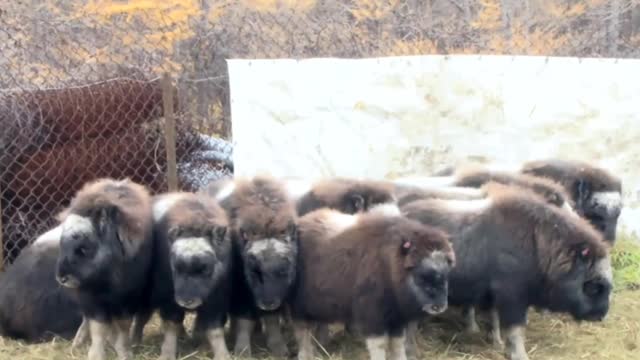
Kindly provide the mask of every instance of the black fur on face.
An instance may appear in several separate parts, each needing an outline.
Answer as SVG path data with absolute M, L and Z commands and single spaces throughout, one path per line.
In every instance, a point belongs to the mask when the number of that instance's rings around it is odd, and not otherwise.
M 211 293 L 222 278 L 230 258 L 230 242 L 226 235 L 226 227 L 220 227 L 212 230 L 208 233 L 201 236 L 177 229 L 171 230 L 169 234 L 173 239 L 170 258 L 170 262 L 174 288 L 174 299 L 178 305 L 186 309 L 193 310 L 200 306 Z
M 588 249 L 578 247 L 575 251 L 576 255 L 571 270 L 559 278 L 554 280 L 550 287 L 547 300 L 549 309 L 553 311 L 570 313 L 575 320 L 600 321 L 608 314 L 610 296 L 612 289 L 612 271 L 609 257 L 599 259 L 594 262 L 589 260 Z
M 615 241 L 618 218 L 622 209 L 621 193 L 614 191 L 598 191 L 587 181 L 580 179 L 573 186 L 573 194 L 576 201 L 576 208 L 580 215 L 586 218 L 598 231 L 604 235 L 606 240 L 610 242 Z
M 244 274 L 255 300 L 257 307 L 265 311 L 273 311 L 281 306 L 295 280 L 296 274 L 297 244 L 297 231 L 295 223 L 289 223 L 286 231 L 281 234 L 268 238 L 246 241 L 247 235 L 245 231 L 240 230 L 240 237 L 245 245 L 242 253 L 244 269 Z
M 452 266 L 452 262 L 444 253 L 436 251 L 429 257 L 425 258 L 410 270 L 409 276 L 407 280 L 410 293 L 414 296 L 422 311 L 432 315 L 436 315 L 445 311 L 448 306 L 448 277 Z
M 108 278 L 118 277 L 117 267 L 125 258 L 124 248 L 117 230 L 118 214 L 117 208 L 113 207 L 97 210 L 92 214 L 85 216 L 70 214 L 62 225 L 62 233 L 60 243 L 60 252 L 56 272 L 56 279 L 62 286 L 73 288 L 98 286 Z

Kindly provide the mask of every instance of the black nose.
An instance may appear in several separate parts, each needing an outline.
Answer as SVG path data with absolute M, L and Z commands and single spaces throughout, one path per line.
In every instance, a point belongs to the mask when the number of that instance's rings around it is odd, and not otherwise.
M 67 283 L 68 279 L 68 277 L 66 276 L 63 276 L 59 277 L 59 279 L 60 283 L 64 284 Z
M 186 300 L 184 300 L 183 303 L 188 306 L 188 305 L 192 305 L 194 302 L 194 300 L 190 299 Z
M 435 304 L 431 306 L 431 311 L 435 312 L 439 312 L 441 310 L 441 306 L 437 305 L 435 305 Z

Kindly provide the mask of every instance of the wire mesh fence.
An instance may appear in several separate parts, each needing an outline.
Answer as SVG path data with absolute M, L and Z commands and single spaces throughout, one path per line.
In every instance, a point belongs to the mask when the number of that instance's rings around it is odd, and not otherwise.
M 500 54 L 594 57 L 640 57 L 640 0 L 551 0 L 388 0 L 384 1 L 260 0 L 120 1 L 0 0 L 0 176 L 2 253 L 0 260 L 10 263 L 23 248 L 54 223 L 53 216 L 66 205 L 75 191 L 85 182 L 101 176 L 129 177 L 156 192 L 168 190 L 165 114 L 167 95 L 175 101 L 175 148 L 178 189 L 195 190 L 212 180 L 233 174 L 228 82 L 225 58 L 251 58 L 360 57 L 433 54 Z M 169 95 L 162 85 L 162 75 L 169 74 L 173 80 Z

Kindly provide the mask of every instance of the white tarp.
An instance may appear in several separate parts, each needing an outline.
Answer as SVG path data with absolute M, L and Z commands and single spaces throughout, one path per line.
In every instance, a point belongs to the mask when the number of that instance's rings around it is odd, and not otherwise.
M 511 163 L 531 159 L 555 156 L 588 160 L 612 170 L 623 177 L 626 203 L 633 208 L 625 209 L 622 222 L 631 225 L 625 218 L 640 223 L 633 211 L 640 199 L 640 60 L 557 58 L 518 56 L 427 56 L 345 59 L 326 58 L 301 60 L 228 60 L 234 145 L 234 170 L 237 176 L 268 172 L 278 176 L 315 177 L 329 175 L 382 178 L 418 172 L 429 172 L 447 164 L 472 159 Z

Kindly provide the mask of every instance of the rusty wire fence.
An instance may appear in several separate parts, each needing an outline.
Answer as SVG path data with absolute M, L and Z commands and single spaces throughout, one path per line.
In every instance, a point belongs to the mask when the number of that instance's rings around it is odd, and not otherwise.
M 233 1 L 212 0 L 186 1 L 72 1 L 0 0 L 0 192 L 1 202 L 0 265 L 13 261 L 21 249 L 54 224 L 53 216 L 66 205 L 75 191 L 85 182 L 102 176 L 127 177 L 147 185 L 154 193 L 168 190 L 172 181 L 178 189 L 194 190 L 215 179 L 233 174 L 228 82 L 225 59 L 234 58 L 370 57 L 375 56 L 434 54 L 501 54 L 594 57 L 640 57 L 640 0 L 551 0 L 446 0 L 336 1 L 308 0 L 292 1 L 255 0 Z

